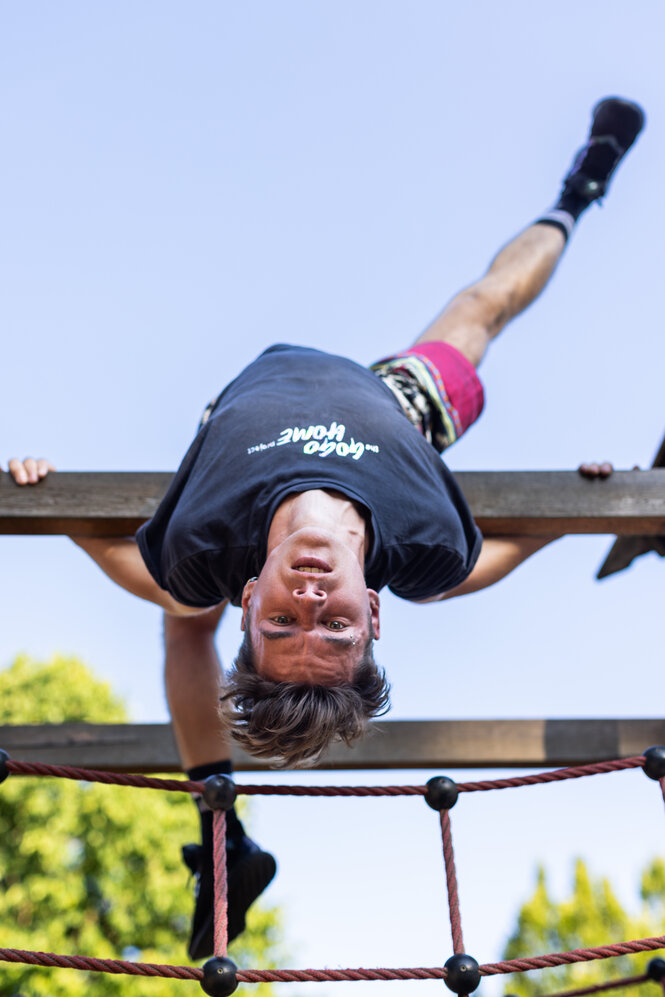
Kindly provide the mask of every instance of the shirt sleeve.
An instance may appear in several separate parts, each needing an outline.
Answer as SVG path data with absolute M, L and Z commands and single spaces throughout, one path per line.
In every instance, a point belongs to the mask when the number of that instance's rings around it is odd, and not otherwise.
M 388 586 L 391 592 L 400 598 L 412 601 L 418 601 L 440 595 L 458 586 L 469 576 L 477 561 L 482 545 L 482 535 L 474 523 L 473 533 L 469 538 L 470 542 L 465 552 L 443 546 L 435 547 L 420 545 L 411 547 L 409 557 L 397 576 L 391 580 Z

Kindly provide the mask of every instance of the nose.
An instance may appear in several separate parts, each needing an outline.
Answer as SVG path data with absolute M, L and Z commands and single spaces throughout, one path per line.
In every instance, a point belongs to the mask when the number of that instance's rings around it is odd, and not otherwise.
M 300 625 L 305 630 L 313 629 L 316 625 L 320 614 L 324 609 L 327 597 L 325 591 L 313 585 L 301 585 L 292 592 L 297 609 L 297 613 Z
M 325 603 L 327 596 L 326 592 L 322 588 L 318 587 L 314 584 L 309 585 L 301 585 L 293 591 L 294 598 L 300 603 L 304 605 L 313 605 Z

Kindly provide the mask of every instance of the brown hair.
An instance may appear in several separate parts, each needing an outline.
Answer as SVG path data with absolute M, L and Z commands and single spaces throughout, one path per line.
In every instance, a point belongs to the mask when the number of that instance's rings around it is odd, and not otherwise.
M 366 732 L 369 719 L 388 711 L 390 687 L 384 672 L 376 664 L 373 657 L 373 634 L 370 620 L 370 634 L 352 680 L 336 686 L 314 685 L 303 683 L 276 682 L 262 677 L 256 673 L 248 620 L 244 639 L 228 677 L 228 687 L 221 703 L 229 701 L 234 705 L 231 715 L 232 735 L 242 748 L 257 757 L 273 759 L 276 766 L 281 768 L 294 767 L 309 760 L 316 760 L 332 742 L 341 741 L 348 745 Z

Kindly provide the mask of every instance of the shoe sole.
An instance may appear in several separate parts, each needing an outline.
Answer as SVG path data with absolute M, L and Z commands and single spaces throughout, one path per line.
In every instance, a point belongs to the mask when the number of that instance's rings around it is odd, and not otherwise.
M 622 98 L 613 97 L 603 99 L 594 106 L 592 113 L 592 124 L 589 137 L 596 138 L 612 136 L 616 139 L 622 148 L 624 153 L 630 148 L 643 128 L 646 120 L 644 110 L 637 104 Z

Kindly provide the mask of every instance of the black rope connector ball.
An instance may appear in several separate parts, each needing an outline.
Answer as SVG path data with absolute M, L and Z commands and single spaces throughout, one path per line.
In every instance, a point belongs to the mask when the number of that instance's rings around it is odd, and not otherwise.
M 646 968 L 646 972 L 649 979 L 655 982 L 662 982 L 665 978 L 665 959 L 657 957 L 650 960 Z
M 234 781 L 226 775 L 222 774 L 215 774 L 208 777 L 204 783 L 204 790 L 202 796 L 205 803 L 211 810 L 223 810 L 228 811 L 233 807 L 236 797 L 236 789 Z
M 665 777 L 665 746 L 651 746 L 643 752 L 645 760 L 643 767 L 645 773 L 649 778 L 657 781 Z
M 456 803 L 459 795 L 459 791 L 456 783 L 451 779 L 445 776 L 436 776 L 429 779 L 426 784 L 425 801 L 432 809 L 440 811 L 445 810 L 450 810 Z
M 455 954 L 447 960 L 444 967 L 446 971 L 445 983 L 450 990 L 459 995 L 468 994 L 476 990 L 479 985 L 481 977 L 478 962 L 472 957 L 466 954 Z
M 9 754 L 1 748 L 0 750 L 0 783 L 2 783 L 8 776 L 10 774 L 7 765 L 7 763 L 10 758 Z
M 237 967 L 230 959 L 223 957 L 212 957 L 202 967 L 203 976 L 200 982 L 204 992 L 212 997 L 229 997 L 236 989 L 238 985 L 236 975 Z

